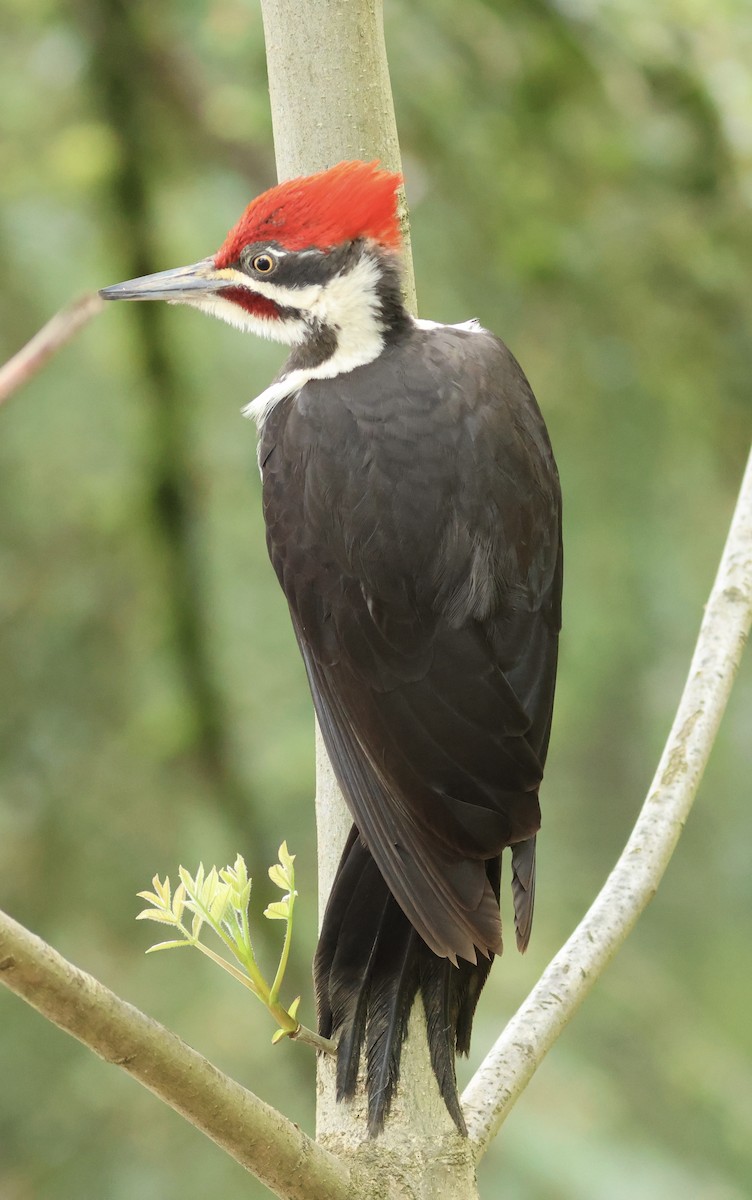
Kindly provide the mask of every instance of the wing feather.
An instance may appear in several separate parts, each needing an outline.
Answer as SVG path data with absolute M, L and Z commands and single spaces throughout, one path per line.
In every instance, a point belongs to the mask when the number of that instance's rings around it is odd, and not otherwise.
M 490 336 L 445 329 L 416 332 L 372 363 L 331 380 L 314 381 L 269 414 L 263 431 L 264 497 L 271 558 L 287 596 L 327 749 L 356 824 L 393 896 L 419 935 L 437 955 L 472 962 L 502 947 L 498 905 L 487 866 L 507 846 L 515 846 L 512 872 L 518 944 L 529 938 L 534 892 L 534 838 L 540 819 L 537 794 L 548 741 L 556 661 L 560 588 L 560 503 L 556 471 L 542 420 L 523 374 L 505 347 Z

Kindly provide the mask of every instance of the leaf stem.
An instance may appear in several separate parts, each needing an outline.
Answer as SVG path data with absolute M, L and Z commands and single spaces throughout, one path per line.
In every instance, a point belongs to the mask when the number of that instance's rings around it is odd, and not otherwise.
M 294 906 L 296 894 L 294 887 L 294 872 L 291 867 L 291 890 L 289 894 L 289 905 L 283 946 L 276 974 L 270 992 L 270 1002 L 277 1003 L 279 993 L 284 977 L 289 957 L 292 937 Z

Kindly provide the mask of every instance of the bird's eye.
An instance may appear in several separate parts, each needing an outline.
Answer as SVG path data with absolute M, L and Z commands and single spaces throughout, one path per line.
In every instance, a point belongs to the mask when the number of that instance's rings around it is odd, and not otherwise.
M 277 264 L 275 259 L 268 253 L 257 255 L 252 259 L 251 266 L 258 273 L 262 275 L 267 275 L 274 271 Z

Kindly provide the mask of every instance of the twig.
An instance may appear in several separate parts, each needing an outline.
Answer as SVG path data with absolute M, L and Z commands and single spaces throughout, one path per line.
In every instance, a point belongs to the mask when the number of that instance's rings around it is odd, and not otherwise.
M 462 1096 L 467 1124 L 479 1160 L 555 1040 L 628 935 L 657 888 L 686 821 L 721 720 L 752 621 L 752 454 L 749 460 L 718 572 L 705 612 L 682 698 L 651 788 L 628 843 L 592 907 L 498 1039 Z
M 37 373 L 50 357 L 64 345 L 103 308 L 104 302 L 97 293 L 88 293 L 59 311 L 31 338 L 29 342 L 0 368 L 0 404 Z
M 121 1067 L 210 1138 L 284 1200 L 349 1200 L 353 1196 L 347 1167 L 277 1111 L 217 1069 L 174 1034 L 121 999 L 5 914 L 0 913 L 0 980 L 45 1016 L 108 1062 Z
M 289 1034 L 290 1040 L 298 1041 L 308 1045 L 318 1052 L 332 1056 L 336 1055 L 336 1042 L 323 1036 L 301 1024 L 293 1033 Z

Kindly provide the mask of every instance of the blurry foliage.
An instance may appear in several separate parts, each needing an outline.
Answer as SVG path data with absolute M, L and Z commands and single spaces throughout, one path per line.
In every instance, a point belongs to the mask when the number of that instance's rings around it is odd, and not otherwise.
M 560 689 L 546 784 L 536 934 L 526 960 L 509 953 L 493 973 L 476 1022 L 475 1060 L 583 911 L 621 846 L 648 783 L 675 705 L 732 506 L 749 437 L 752 150 L 752 13 L 746 0 L 505 0 L 389 0 L 387 38 L 408 181 L 421 311 L 439 320 L 478 318 L 505 337 L 526 368 L 549 421 L 565 488 L 567 579 Z M 226 860 L 239 845 L 253 872 L 283 836 L 296 836 L 302 889 L 314 890 L 312 714 L 285 607 L 265 555 L 253 432 L 238 409 L 269 380 L 281 353 L 198 315 L 151 305 L 111 309 L 0 415 L 0 679 L 0 904 L 311 1129 L 314 1085 L 310 1052 L 287 1042 L 274 1049 L 235 989 L 198 962 L 144 960 L 132 899 L 143 880 L 179 861 Z M 274 180 L 260 13 L 243 0 L 148 5 L 144 0 L 6 0 L 0 57 L 1 351 L 7 355 L 73 294 L 141 272 L 192 261 L 216 248 L 250 196 Z M 481 1170 L 487 1200 L 613 1200 L 680 1195 L 686 1200 L 740 1200 L 752 1191 L 749 804 L 751 675 L 746 663 L 695 812 L 655 905 L 526 1093 Z M 238 1199 L 267 1193 L 175 1116 L 16 1002 L 0 994 L 0 1190 L 3 1200 L 157 1200 L 215 1192 Z M 315 915 L 303 912 L 291 987 L 307 993 Z

